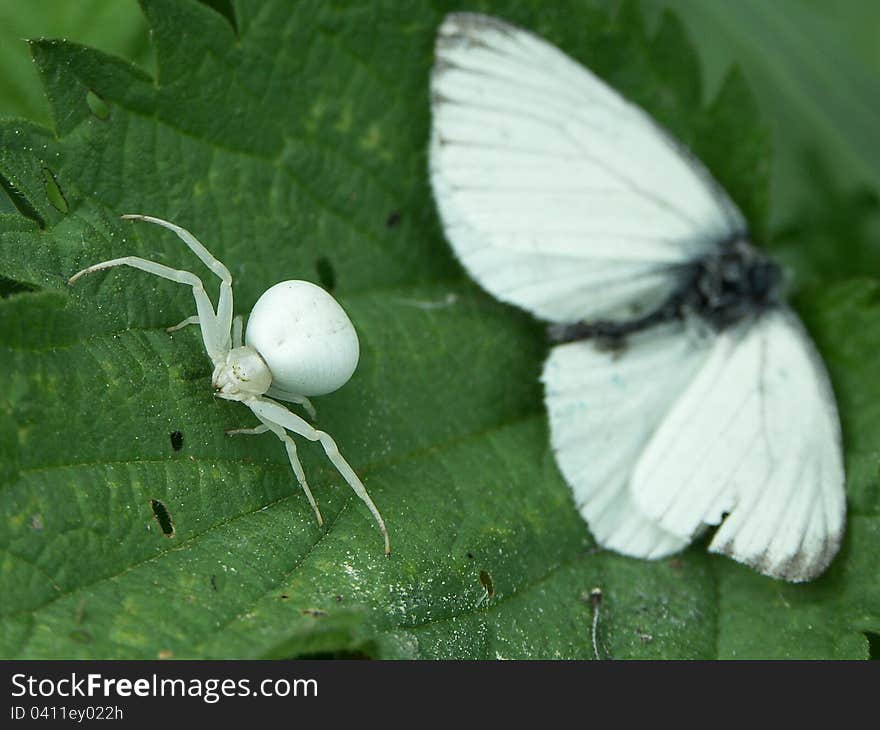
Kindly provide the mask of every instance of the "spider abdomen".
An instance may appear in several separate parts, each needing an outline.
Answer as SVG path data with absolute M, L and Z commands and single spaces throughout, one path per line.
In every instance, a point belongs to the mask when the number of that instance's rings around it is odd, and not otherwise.
M 272 385 L 282 390 L 304 396 L 322 395 L 337 390 L 349 380 L 357 367 L 359 356 L 359 344 L 357 335 L 351 322 L 344 310 L 327 291 L 309 282 L 298 280 L 288 280 L 270 287 L 257 301 L 247 323 L 246 344 L 259 352 L 272 373 Z

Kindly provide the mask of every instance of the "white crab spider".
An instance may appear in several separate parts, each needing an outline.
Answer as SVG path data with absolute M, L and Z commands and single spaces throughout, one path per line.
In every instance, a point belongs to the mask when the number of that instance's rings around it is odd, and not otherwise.
M 315 412 L 307 396 L 322 395 L 338 389 L 350 379 L 358 363 L 359 348 L 357 335 L 346 313 L 328 292 L 308 282 L 292 279 L 272 286 L 259 298 L 250 315 L 244 345 L 242 341 L 242 316 L 233 317 L 232 274 L 190 232 L 168 221 L 145 215 L 122 215 L 123 219 L 147 221 L 173 231 L 221 281 L 216 313 L 200 279 L 190 271 L 178 270 L 138 257 L 128 256 L 93 264 L 70 277 L 69 284 L 89 273 L 118 266 L 128 266 L 192 287 L 198 313 L 167 329 L 171 332 L 191 324 L 199 324 L 206 351 L 214 366 L 212 384 L 217 396 L 246 404 L 262 424 L 254 428 L 230 430 L 228 434 L 258 434 L 270 431 L 284 443 L 294 473 L 313 509 L 319 525 L 323 525 L 323 518 L 307 483 L 290 431 L 320 443 L 330 461 L 371 512 L 383 536 L 386 555 L 390 553 L 390 543 L 384 521 L 359 478 L 340 453 L 333 439 L 267 396 L 301 405 L 314 420 Z

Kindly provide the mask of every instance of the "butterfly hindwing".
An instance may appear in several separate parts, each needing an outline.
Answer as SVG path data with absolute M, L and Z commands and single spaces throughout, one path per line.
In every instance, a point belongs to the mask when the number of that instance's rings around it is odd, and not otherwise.
M 656 429 L 705 360 L 709 347 L 703 339 L 687 337 L 679 324 L 641 332 L 631 338 L 622 352 L 608 352 L 596 347 L 593 342 L 577 342 L 554 347 L 544 367 L 542 378 L 551 431 L 551 443 L 560 469 L 573 491 L 575 503 L 599 543 L 604 546 L 634 557 L 655 558 L 677 552 L 690 542 L 690 536 L 681 536 L 664 529 L 638 510 L 629 488 L 632 468 Z
M 799 321 L 789 309 L 779 306 L 718 335 L 710 356 L 672 407 L 644 449 L 632 472 L 631 491 L 639 510 L 664 529 L 683 538 L 694 535 L 706 525 L 721 525 L 709 547 L 755 567 L 765 574 L 793 581 L 810 580 L 824 570 L 840 545 L 845 521 L 844 476 L 836 405 L 824 366 Z

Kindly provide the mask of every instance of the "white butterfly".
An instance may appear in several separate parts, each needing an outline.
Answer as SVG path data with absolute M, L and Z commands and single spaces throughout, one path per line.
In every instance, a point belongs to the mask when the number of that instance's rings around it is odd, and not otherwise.
M 840 547 L 845 521 L 844 476 L 840 430 L 834 398 L 824 366 L 796 316 L 779 298 L 779 267 L 750 246 L 744 217 L 703 165 L 646 114 L 560 50 L 530 33 L 485 15 L 452 14 L 439 27 L 432 83 L 431 181 L 446 235 L 468 272 L 493 295 L 554 323 L 556 341 L 543 371 L 553 450 L 579 509 L 599 544 L 627 555 L 656 559 L 681 550 L 709 526 L 720 525 L 709 546 L 774 578 L 810 581 L 826 568 Z

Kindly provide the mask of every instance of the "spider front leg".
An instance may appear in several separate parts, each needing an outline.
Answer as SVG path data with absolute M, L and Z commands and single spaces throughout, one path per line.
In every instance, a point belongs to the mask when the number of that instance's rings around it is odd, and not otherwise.
M 81 270 L 69 278 L 68 283 L 72 285 L 82 276 L 101 270 L 121 266 L 129 266 L 174 282 L 191 286 L 196 304 L 204 345 L 211 360 L 216 363 L 224 360 L 228 349 L 228 329 L 224 332 L 219 326 L 213 307 L 202 282 L 197 276 L 188 271 L 173 269 L 164 265 L 138 257 L 127 256 L 98 263 Z
M 228 268 L 217 258 L 187 230 L 168 221 L 151 216 L 139 214 L 126 214 L 120 217 L 124 220 L 139 220 L 151 223 L 165 228 L 175 233 L 221 281 L 216 317 L 216 327 L 219 333 L 223 333 L 226 339 L 225 346 L 229 350 L 229 339 L 233 316 L 232 278 Z M 180 326 L 185 326 L 182 322 Z
M 367 506 L 374 518 L 384 538 L 386 556 L 390 553 L 390 541 L 384 521 L 361 481 L 339 451 L 335 442 L 329 434 L 314 428 L 303 419 L 272 400 L 257 397 L 244 402 L 262 422 L 270 427 L 278 426 L 320 443 L 330 461 L 356 494 Z

